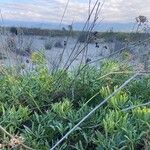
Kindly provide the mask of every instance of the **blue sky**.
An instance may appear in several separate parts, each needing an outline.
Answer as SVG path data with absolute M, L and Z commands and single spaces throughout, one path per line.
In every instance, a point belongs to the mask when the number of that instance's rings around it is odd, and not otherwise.
M 61 19 L 67 0 L 0 0 L 0 7 L 2 14 L 3 18 L 7 20 L 29 21 L 42 22 L 48 22 L 59 23 Z M 102 18 L 104 23 L 125 23 L 134 22 L 135 17 L 140 16 L 138 15 L 143 15 L 147 16 L 148 19 L 150 19 L 150 0 L 105 0 L 105 1 L 102 11 L 99 17 L 100 21 Z M 64 23 L 70 24 L 72 21 L 77 22 L 84 22 L 87 17 L 88 7 L 88 1 L 90 0 L 70 0 L 70 2 L 66 13 L 63 22 Z M 95 1 L 96 0 L 91 0 L 93 5 Z M 101 0 L 102 3 L 104 0 Z

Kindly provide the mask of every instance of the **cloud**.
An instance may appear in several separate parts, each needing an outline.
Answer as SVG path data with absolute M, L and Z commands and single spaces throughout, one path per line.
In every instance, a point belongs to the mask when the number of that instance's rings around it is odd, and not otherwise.
M 64 10 L 67 0 L 4 0 L 0 2 L 0 7 L 2 11 L 3 19 L 20 20 L 30 21 L 45 22 L 57 22 L 59 23 L 63 14 Z M 100 19 L 104 18 L 103 22 L 122 22 L 120 23 L 129 22 L 133 22 L 135 17 L 139 15 L 144 15 L 150 18 L 150 10 L 149 8 L 150 4 L 150 0 L 129 0 L 131 1 L 125 0 L 105 0 L 105 2 L 100 15 Z M 63 23 L 71 23 L 72 21 L 79 22 L 83 22 L 87 18 L 88 6 L 88 0 L 70 0 L 69 6 L 68 7 L 64 18 Z M 93 4 L 95 0 L 92 0 Z
M 2 11 L 3 18 L 6 19 L 22 20 L 26 20 L 49 22 L 59 22 L 61 19 L 66 3 L 66 1 L 65 0 L 31 0 L 29 3 L 17 2 L 18 1 L 12 2 L 8 0 L 7 2 L 0 3 L 0 7 Z M 71 22 L 75 19 L 80 22 L 81 21 L 83 21 L 87 7 L 86 2 L 85 4 L 79 3 L 81 2 L 74 1 L 69 3 L 69 7 L 68 8 L 65 16 L 64 19 L 65 22 Z
M 148 17 L 149 19 L 150 17 L 150 10 L 149 8 L 150 4 L 150 0 L 129 0 L 109 0 L 105 3 L 102 14 L 106 21 L 117 22 L 133 22 L 135 17 L 140 16 L 138 15 L 143 15 Z

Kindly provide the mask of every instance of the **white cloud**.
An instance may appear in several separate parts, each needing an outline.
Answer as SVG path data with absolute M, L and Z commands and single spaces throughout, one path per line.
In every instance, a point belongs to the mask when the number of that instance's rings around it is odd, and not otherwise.
M 106 2 L 103 9 L 103 17 L 104 17 L 106 21 L 119 22 L 133 22 L 133 19 L 138 16 L 141 15 L 148 16 L 146 17 L 150 18 L 150 8 L 149 10 L 150 4 L 150 0 L 106 0 Z
M 33 21 L 38 21 L 55 22 L 59 22 L 61 19 L 65 6 L 66 5 L 65 0 L 32 0 L 32 3 L 24 3 L 26 4 L 20 3 L 11 3 L 13 2 L 7 3 L 1 3 L 0 1 L 0 7 L 2 11 L 2 14 L 5 19 L 12 19 L 23 20 L 21 19 L 27 20 L 31 19 Z M 69 22 L 73 21 L 74 18 L 77 18 L 78 21 L 83 21 L 87 7 L 87 5 L 85 4 L 80 3 L 76 1 L 72 2 L 70 2 L 66 14 L 64 18 L 67 22 Z
M 5 19 L 24 20 L 46 22 L 60 22 L 63 13 L 67 0 L 31 0 L 28 2 L 23 3 L 23 1 L 19 0 L 4 0 L 8 2 L 0 2 L 0 7 L 2 11 L 3 18 Z M 140 15 L 144 15 L 150 18 L 150 10 L 149 8 L 150 4 L 150 0 L 119 0 L 105 0 L 105 4 L 104 5 L 101 13 L 100 18 L 104 18 L 105 23 L 106 22 L 133 22 L 133 20 L 136 16 Z M 85 21 L 86 17 L 87 17 L 88 7 L 88 0 L 87 1 L 83 0 L 70 0 L 70 2 L 64 18 L 64 22 L 69 23 L 71 23 L 74 19 L 74 21 L 79 22 Z M 96 0 L 92 0 L 93 3 Z

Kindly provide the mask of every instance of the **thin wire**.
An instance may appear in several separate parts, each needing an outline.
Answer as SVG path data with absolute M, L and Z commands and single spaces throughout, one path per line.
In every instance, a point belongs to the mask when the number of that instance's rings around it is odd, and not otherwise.
M 130 82 L 140 74 L 138 73 L 134 75 L 126 81 L 117 89 L 110 95 L 98 105 L 91 111 L 78 123 L 69 131 L 53 146 L 50 150 L 54 150 L 57 146 L 67 138 L 78 126 L 82 123 L 90 116 L 98 109 L 104 104 L 112 97 L 117 93 L 123 88 Z

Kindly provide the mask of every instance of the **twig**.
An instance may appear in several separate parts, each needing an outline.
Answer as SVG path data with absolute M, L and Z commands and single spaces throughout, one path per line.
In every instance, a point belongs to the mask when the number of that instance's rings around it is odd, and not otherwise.
M 15 137 L 13 136 L 9 133 L 0 125 L 0 130 L 10 137 L 11 138 Z
M 7 135 L 12 139 L 16 138 L 16 137 L 12 135 L 8 132 L 0 125 L 0 130 Z M 36 150 L 32 148 L 31 148 L 26 145 L 22 143 L 19 144 L 26 149 L 31 150 Z
M 75 77 L 72 81 L 70 85 L 72 85 L 75 80 L 83 69 L 87 66 L 91 64 L 96 62 L 105 60 L 106 59 L 111 57 L 112 56 L 117 54 L 122 51 L 126 49 L 126 47 L 125 47 L 121 49 L 120 49 L 113 53 L 108 56 L 97 59 L 90 62 L 89 62 L 81 67 L 80 70 L 79 69 Z M 134 43 L 133 47 L 134 45 L 134 47 L 140 45 L 145 42 L 149 41 L 150 39 L 149 37 L 148 39 L 144 40 L 141 42 L 137 44 L 138 43 Z
M 78 46 L 77 51 L 75 55 L 69 64 L 68 63 L 73 54 L 76 49 L 77 46 L 79 42 L 79 41 L 78 39 L 72 51 L 69 56 L 69 57 L 65 63 L 63 67 L 64 70 L 63 71 L 58 78 L 55 83 L 56 85 L 60 83 L 59 82 L 65 71 L 68 70 L 68 69 L 70 66 L 74 61 L 81 53 L 89 43 L 89 40 L 88 40 L 86 45 L 85 43 L 85 45 L 78 53 L 79 47 L 80 49 L 81 44 Z M 97 11 L 98 11 L 100 6 L 99 1 L 100 0 L 96 0 L 96 1 L 88 17 L 87 21 L 86 21 L 84 26 L 82 30 L 83 33 L 91 17 L 94 12 L 95 8 L 96 9 L 96 13 L 94 17 L 94 20 L 89 28 L 87 34 L 88 32 L 88 34 L 92 32 L 93 29 L 98 18 L 97 14 L 98 15 Z
M 67 0 L 67 1 L 63 14 L 61 18 L 60 25 L 59 24 L 60 28 L 63 20 L 68 7 L 70 0 Z
M 83 33 L 85 29 L 88 24 L 88 22 L 89 22 L 92 15 L 99 1 L 100 0 L 97 0 L 94 5 L 87 19 L 81 32 L 81 35 Z M 63 68 L 65 68 L 73 54 L 79 42 L 79 41 L 78 39 L 74 46 L 72 51 L 69 56 L 69 57 L 66 62 Z M 80 44 L 77 49 L 77 51 L 78 51 L 81 45 L 82 44 Z
M 88 100 L 87 101 L 87 102 L 83 104 L 83 105 L 79 110 L 79 111 L 83 109 L 90 101 L 98 95 L 101 93 L 99 92 L 98 92 Z

